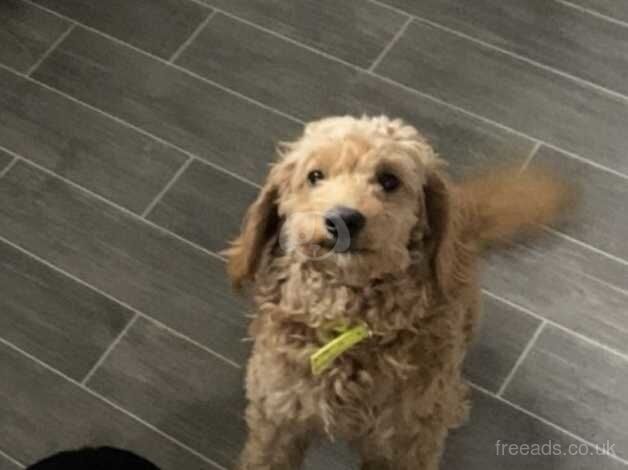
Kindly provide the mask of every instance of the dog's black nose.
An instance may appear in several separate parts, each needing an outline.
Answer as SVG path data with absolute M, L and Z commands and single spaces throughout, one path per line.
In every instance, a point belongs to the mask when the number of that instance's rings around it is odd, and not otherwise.
M 342 237 L 343 232 L 351 237 L 355 237 L 364 226 L 366 222 L 364 215 L 358 211 L 344 206 L 338 206 L 328 211 L 325 215 L 325 222 L 327 230 L 334 238 Z

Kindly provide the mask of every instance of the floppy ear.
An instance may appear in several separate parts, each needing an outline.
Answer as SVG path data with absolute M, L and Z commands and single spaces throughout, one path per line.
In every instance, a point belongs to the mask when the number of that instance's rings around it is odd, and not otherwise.
M 461 253 L 459 241 L 458 220 L 459 215 L 455 206 L 453 188 L 446 176 L 437 170 L 432 170 L 428 172 L 424 190 L 424 200 L 428 229 L 427 238 L 433 271 L 435 274 L 438 286 L 446 296 L 450 293 L 463 273 L 459 266 Z
M 253 280 L 258 267 L 265 246 L 278 232 L 280 224 L 280 218 L 277 207 L 280 187 L 288 182 L 289 170 L 287 163 L 281 162 L 272 168 L 265 184 L 257 198 L 248 209 L 244 217 L 240 234 L 223 253 L 227 258 L 227 272 L 235 288 L 240 288 L 244 282 Z

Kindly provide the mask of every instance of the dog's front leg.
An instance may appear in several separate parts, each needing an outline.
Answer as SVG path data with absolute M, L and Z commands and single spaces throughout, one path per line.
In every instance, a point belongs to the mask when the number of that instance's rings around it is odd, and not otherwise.
M 239 470 L 298 470 L 302 463 L 308 443 L 305 430 L 289 420 L 282 420 L 267 415 L 264 409 L 253 402 L 247 407 L 246 416 L 249 429 L 249 434 L 240 462 Z
M 363 465 L 361 470 L 438 470 L 440 460 L 448 430 L 448 427 L 440 416 L 433 416 L 414 423 L 410 423 L 385 438 L 377 435 L 372 436 L 363 443 L 362 450 Z

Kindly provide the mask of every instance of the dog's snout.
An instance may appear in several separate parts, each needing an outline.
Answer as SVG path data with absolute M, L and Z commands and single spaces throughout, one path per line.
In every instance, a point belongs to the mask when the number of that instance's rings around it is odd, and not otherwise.
M 352 237 L 356 236 L 366 223 L 366 220 L 363 214 L 357 210 L 342 206 L 338 206 L 328 211 L 325 215 L 325 222 L 327 231 L 336 239 L 345 228 L 351 238 Z

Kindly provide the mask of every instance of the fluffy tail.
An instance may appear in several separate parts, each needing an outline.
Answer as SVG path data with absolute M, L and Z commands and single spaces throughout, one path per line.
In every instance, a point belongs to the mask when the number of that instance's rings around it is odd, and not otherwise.
M 540 225 L 552 222 L 574 199 L 574 190 L 550 172 L 536 167 L 529 168 L 522 172 L 516 167 L 506 167 L 481 174 L 462 182 L 461 186 L 462 198 L 468 208 L 468 234 L 483 245 L 508 240 L 520 233 L 530 232 L 539 229 Z

